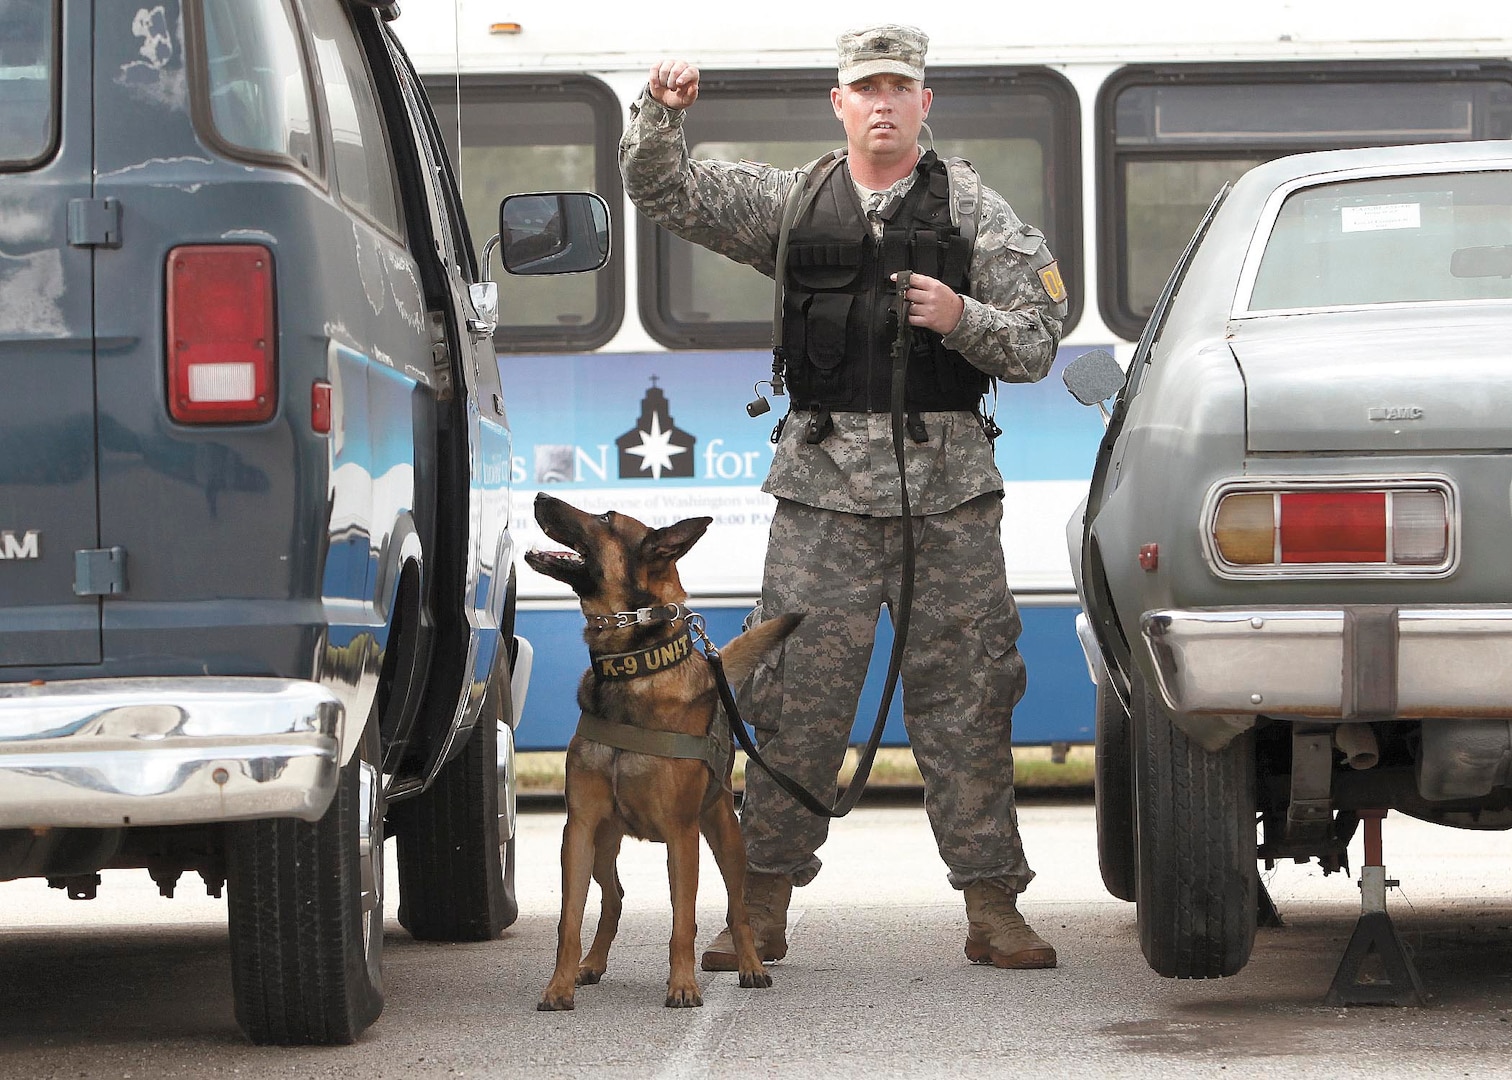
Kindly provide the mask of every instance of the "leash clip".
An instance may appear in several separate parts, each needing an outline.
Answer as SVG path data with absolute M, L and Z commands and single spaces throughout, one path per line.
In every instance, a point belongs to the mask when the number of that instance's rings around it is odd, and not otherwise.
M 711 661 L 717 661 L 721 658 L 719 651 L 707 635 L 705 627 L 705 622 L 702 615 L 696 612 L 689 612 L 686 618 L 687 624 L 697 637 L 705 653 Z

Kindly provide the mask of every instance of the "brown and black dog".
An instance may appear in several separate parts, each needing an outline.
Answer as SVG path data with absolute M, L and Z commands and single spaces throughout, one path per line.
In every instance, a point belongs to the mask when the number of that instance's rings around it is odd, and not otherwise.
M 621 914 L 623 893 L 615 864 L 625 834 L 667 844 L 673 920 L 667 1007 L 702 1006 L 694 965 L 700 831 L 708 841 L 724 880 L 742 987 L 770 987 L 771 981 L 756 952 L 743 897 L 746 857 L 730 787 L 733 754 L 725 755 L 719 774 L 703 761 L 614 748 L 575 734 L 567 751 L 565 781 L 567 818 L 562 841 L 563 898 L 555 970 L 538 1006 L 542 1010 L 572 1010 L 576 986 L 600 981 Z M 530 551 L 524 556 L 531 567 L 572 587 L 589 625 L 584 634 L 593 663 L 579 685 L 578 704 L 589 717 L 646 730 L 702 737 L 709 732 L 720 703 L 710 663 L 689 643 L 684 590 L 675 564 L 702 536 L 712 520 L 702 516 L 655 529 L 619 512 L 592 515 L 542 493 L 535 500 L 535 517 L 548 537 L 572 550 L 565 552 Z M 759 656 L 780 643 L 802 619 L 790 614 L 764 622 L 726 645 L 720 652 L 729 683 L 736 686 L 753 671 Z M 584 958 L 581 932 L 591 873 L 602 891 L 602 908 L 593 945 Z M 636 621 L 635 612 L 649 612 L 657 621 Z

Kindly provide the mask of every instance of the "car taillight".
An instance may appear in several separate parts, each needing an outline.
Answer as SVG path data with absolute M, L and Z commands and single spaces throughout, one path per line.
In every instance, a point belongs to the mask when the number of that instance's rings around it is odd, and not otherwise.
M 1451 550 L 1451 513 L 1445 489 L 1355 487 L 1346 489 L 1236 491 L 1220 496 L 1212 518 L 1211 535 L 1214 549 L 1222 562 L 1237 568 L 1329 566 L 1347 569 L 1441 568 L 1449 561 Z
M 166 270 L 166 366 L 169 413 L 175 421 L 192 424 L 261 422 L 272 417 L 277 408 L 275 302 L 271 252 L 261 245 L 197 245 L 178 247 L 169 252 Z

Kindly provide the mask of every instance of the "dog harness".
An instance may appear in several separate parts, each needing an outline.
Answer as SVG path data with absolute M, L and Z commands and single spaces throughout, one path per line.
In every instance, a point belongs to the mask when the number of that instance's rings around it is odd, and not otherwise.
M 707 733 L 701 736 L 675 732 L 651 730 L 633 725 L 604 719 L 585 712 L 581 714 L 576 734 L 588 740 L 619 750 L 667 758 L 703 761 L 718 779 L 722 779 L 734 752 L 731 731 L 722 710 L 717 710 Z
M 707 734 L 699 735 L 649 729 L 581 712 L 576 734 L 614 749 L 661 757 L 704 761 L 717 778 L 722 779 L 734 752 L 731 730 L 722 710 L 716 710 Z M 669 640 L 641 650 L 592 656 L 592 671 L 597 679 L 624 680 L 659 674 L 691 658 L 695 651 L 692 645 L 692 620 L 699 617 L 684 605 L 675 603 L 604 615 L 585 616 L 591 626 L 601 629 L 686 621 L 683 631 Z

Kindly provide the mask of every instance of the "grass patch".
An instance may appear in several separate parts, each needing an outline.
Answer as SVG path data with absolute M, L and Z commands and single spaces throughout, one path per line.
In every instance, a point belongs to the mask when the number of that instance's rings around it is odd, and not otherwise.
M 1055 762 L 1049 746 L 1015 746 L 1015 788 L 1021 790 L 1091 787 L 1093 780 L 1093 747 L 1089 745 L 1070 746 L 1063 762 Z M 564 751 L 519 752 L 516 757 L 518 791 L 528 794 L 561 794 L 564 786 Z M 868 786 L 922 787 L 922 778 L 910 750 L 906 748 L 884 748 L 879 750 L 868 782 Z M 733 786 L 738 790 L 744 786 L 746 755 L 737 750 Z M 850 749 L 841 772 L 842 782 L 848 782 L 854 771 L 858 751 Z

